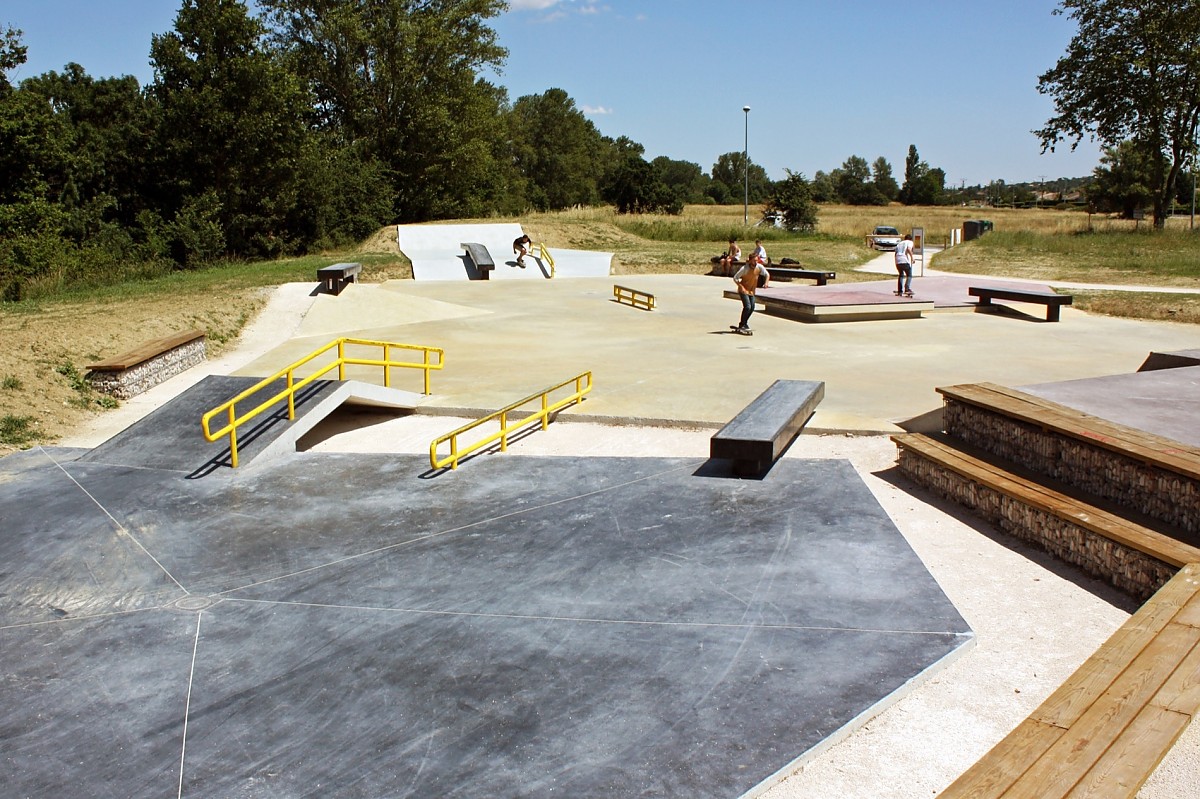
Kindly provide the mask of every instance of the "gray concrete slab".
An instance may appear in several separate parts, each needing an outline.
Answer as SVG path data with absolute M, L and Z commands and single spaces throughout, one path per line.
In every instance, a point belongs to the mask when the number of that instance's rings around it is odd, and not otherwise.
M 82 783 L 95 795 L 268 796 L 513 796 L 742 795 L 972 641 L 969 629 L 846 460 L 781 461 L 762 481 L 732 480 L 701 458 L 482 458 L 434 478 L 423 456 L 305 454 L 191 481 L 168 469 L 138 468 L 79 458 L 79 450 L 42 450 L 0 461 L 0 508 L 6 521 L 0 547 L 0 587 L 0 726 L 6 739 L 0 778 L 15 796 L 73 795 Z
M 1021 390 L 1095 416 L 1169 439 L 1194 446 L 1200 446 L 1200 366 L 1181 367 L 1025 386 L 1020 386 Z
M 587 369 L 593 371 L 596 386 L 585 403 L 568 413 L 593 420 L 720 427 L 776 379 L 823 380 L 827 395 L 806 429 L 811 432 L 899 432 L 899 423 L 940 407 L 935 387 L 981 381 L 1017 386 L 1135 371 L 1150 352 L 1200 348 L 1200 331 L 1194 326 L 1093 316 L 1069 307 L 1057 326 L 997 314 L 927 313 L 924 318 L 814 325 L 756 313 L 753 338 L 728 334 L 741 306 L 721 296 L 733 283 L 727 278 L 687 275 L 626 275 L 607 279 L 581 278 L 568 281 L 448 282 L 392 281 L 380 287 L 353 286 L 335 302 L 315 302 L 304 325 L 315 331 L 347 330 L 371 338 L 444 347 L 447 367 L 434 375 L 426 410 L 489 412 Z M 237 371 L 242 374 L 269 374 L 329 339 L 316 336 L 288 341 Z M 611 302 L 613 282 L 655 294 L 657 308 L 650 313 Z M 965 298 L 970 279 L 949 280 L 946 299 Z M 881 281 L 879 288 L 889 296 L 895 281 Z M 942 303 L 930 287 L 919 291 Z M 365 373 L 358 379 L 379 381 L 377 376 Z M 373 299 L 356 306 L 358 295 Z M 413 314 L 426 303 L 430 312 Z

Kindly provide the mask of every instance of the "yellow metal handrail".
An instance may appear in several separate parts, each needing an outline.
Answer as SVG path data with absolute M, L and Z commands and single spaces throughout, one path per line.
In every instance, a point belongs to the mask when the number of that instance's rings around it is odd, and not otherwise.
M 424 375 L 423 394 L 430 394 L 430 371 L 444 367 L 444 351 L 440 348 L 342 337 L 335 340 L 262 380 L 233 398 L 204 414 L 200 422 L 206 441 L 213 442 L 224 436 L 229 436 L 232 468 L 238 467 L 237 428 L 286 398 L 289 420 L 295 420 L 295 394 L 334 369 L 338 370 L 338 380 L 345 380 L 345 365 L 383 366 L 383 385 L 390 388 L 391 369 L 402 367 L 423 369 Z M 275 381 L 285 377 L 288 386 L 239 417 L 235 405 Z M 337 359 L 296 382 L 296 370 L 336 347 Z M 355 358 L 346 356 L 346 345 L 377 347 L 382 348 L 382 358 Z M 391 352 L 396 349 L 422 352 L 423 362 L 395 361 Z M 210 429 L 210 421 L 220 413 L 227 413 L 228 420 L 224 427 L 214 431 Z M 437 362 L 430 361 L 433 354 L 437 354 Z
M 552 279 L 555 275 L 555 262 L 544 244 L 539 243 L 538 245 L 540 257 L 544 262 L 548 262 L 550 266 L 550 276 Z
M 430 444 L 430 463 L 435 470 L 448 466 L 455 470 L 460 460 L 497 440 L 501 441 L 500 450 L 507 451 L 508 436 L 535 420 L 540 420 L 542 430 L 547 429 L 550 414 L 573 403 L 581 402 L 583 398 L 592 388 L 592 373 L 588 371 L 511 404 L 493 413 L 467 424 L 437 438 Z M 499 420 L 500 430 L 461 450 L 458 445 L 459 436 L 492 420 Z M 540 409 L 514 423 L 509 423 L 508 414 L 539 398 L 542 404 Z M 549 393 L 574 383 L 574 393 L 553 403 L 549 403 Z M 450 443 L 450 454 L 440 460 L 437 454 L 438 446 L 446 442 Z

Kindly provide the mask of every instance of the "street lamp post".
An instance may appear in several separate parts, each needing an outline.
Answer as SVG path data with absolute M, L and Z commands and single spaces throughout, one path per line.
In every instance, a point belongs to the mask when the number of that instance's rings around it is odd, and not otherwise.
M 743 109 L 745 117 L 745 131 L 743 160 L 744 174 L 744 225 L 748 226 L 748 115 L 750 111 L 750 106 L 746 105 Z

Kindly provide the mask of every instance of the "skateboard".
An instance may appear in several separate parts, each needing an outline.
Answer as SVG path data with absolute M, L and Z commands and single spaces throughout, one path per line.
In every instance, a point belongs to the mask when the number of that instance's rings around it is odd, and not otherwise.
M 730 328 L 733 332 L 743 335 L 747 335 L 748 336 L 753 335 L 753 331 L 748 328 L 742 328 L 737 325 L 731 325 Z

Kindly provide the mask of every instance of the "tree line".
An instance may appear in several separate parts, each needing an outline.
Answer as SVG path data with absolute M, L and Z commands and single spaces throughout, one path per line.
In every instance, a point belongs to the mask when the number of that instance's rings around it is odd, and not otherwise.
M 13 300 L 30 281 L 86 282 L 92 276 L 159 266 L 190 267 L 224 258 L 258 258 L 299 253 L 361 239 L 385 224 L 611 204 L 621 212 L 679 213 L 685 203 L 767 202 L 777 185 L 740 151 L 720 155 L 707 173 L 696 163 L 663 157 L 646 160 L 643 146 L 625 137 L 604 137 L 564 90 L 554 88 L 510 102 L 504 90 L 480 76 L 507 57 L 488 22 L 506 7 L 502 0 L 260 0 L 254 15 L 243 0 L 183 0 L 171 31 L 153 36 L 149 52 L 154 78 L 143 87 L 133 76 L 94 78 L 76 63 L 11 85 L 6 74 L 26 61 L 20 30 L 0 29 L 0 293 Z M 929 202 L 942 173 L 913 162 L 925 182 L 897 185 L 885 160 L 877 158 L 874 175 L 854 156 L 841 167 L 812 181 L 814 201 L 876 202 L 899 198 Z

